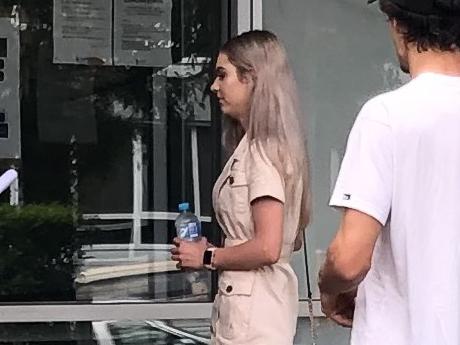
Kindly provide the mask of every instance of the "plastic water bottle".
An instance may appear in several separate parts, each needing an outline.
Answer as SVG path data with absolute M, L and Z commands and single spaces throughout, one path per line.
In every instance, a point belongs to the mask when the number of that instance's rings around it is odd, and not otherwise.
M 202 235 L 201 230 L 201 223 L 197 216 L 190 212 L 190 207 L 189 203 L 185 202 L 178 205 L 178 209 L 180 213 L 175 222 L 176 232 L 178 237 L 185 240 L 192 241 L 199 241 Z
M 198 217 L 191 212 L 189 204 L 185 202 L 178 205 L 178 208 L 180 213 L 175 222 L 177 236 L 181 239 L 188 241 L 198 241 L 202 238 L 201 227 L 201 223 Z M 209 272 L 203 271 L 195 271 L 189 272 L 183 272 L 183 297 L 185 298 L 189 297 L 204 296 L 208 294 L 208 282 L 210 281 Z

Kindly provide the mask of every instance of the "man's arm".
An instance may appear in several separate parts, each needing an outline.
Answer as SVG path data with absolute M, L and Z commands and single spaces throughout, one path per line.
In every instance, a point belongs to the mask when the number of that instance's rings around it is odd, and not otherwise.
M 319 283 L 321 294 L 321 301 L 323 312 L 329 317 L 343 326 L 352 326 L 355 299 L 358 285 L 362 282 L 370 268 L 375 244 L 383 226 L 387 221 L 391 209 L 393 181 L 393 132 L 387 109 L 379 98 L 374 98 L 363 106 L 349 135 L 346 151 L 334 191 L 330 201 L 331 206 L 344 208 L 344 212 L 342 221 L 337 234 L 329 248 L 326 260 L 320 273 Z
M 319 283 L 322 310 L 325 315 L 340 325 L 347 327 L 351 327 L 353 322 L 353 318 L 357 288 L 360 283 L 365 277 L 371 266 L 372 256 L 376 241 L 383 226 L 376 219 L 362 212 L 352 209 L 346 208 L 342 220 L 340 227 L 328 250 L 326 260 L 320 272 Z
M 372 256 L 375 244 L 382 228 L 380 222 L 368 215 L 359 211 L 351 209 L 345 209 L 341 223 L 338 231 L 328 250 L 326 260 L 321 270 L 320 275 L 319 286 L 321 293 L 331 295 L 337 295 L 354 290 L 365 277 L 371 266 Z

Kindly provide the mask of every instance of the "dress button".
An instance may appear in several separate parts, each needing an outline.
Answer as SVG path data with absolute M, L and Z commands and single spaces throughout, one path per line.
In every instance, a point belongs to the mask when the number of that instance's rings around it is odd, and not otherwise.
M 229 284 L 226 288 L 226 291 L 227 293 L 231 293 L 233 289 L 234 288 L 230 285 Z
M 233 176 L 229 176 L 229 184 L 232 185 L 233 185 L 234 181 L 234 177 Z

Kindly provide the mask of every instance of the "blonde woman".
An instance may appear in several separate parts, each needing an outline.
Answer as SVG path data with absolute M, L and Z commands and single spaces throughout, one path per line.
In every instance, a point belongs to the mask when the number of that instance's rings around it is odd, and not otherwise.
M 183 268 L 199 269 L 204 268 L 219 270 L 219 288 L 214 304 L 212 319 L 212 345 L 287 345 L 293 343 L 298 312 L 298 289 L 296 276 L 289 263 L 293 252 L 302 246 L 303 232 L 309 221 L 309 191 L 308 168 L 303 137 L 301 133 L 296 85 L 284 49 L 275 35 L 266 31 L 250 31 L 230 40 L 221 49 L 216 65 L 216 78 L 211 87 L 218 99 L 223 113 L 235 121 L 235 131 L 243 134 L 216 183 L 213 192 L 213 204 L 216 216 L 226 238 L 224 248 L 213 247 L 204 239 L 196 244 L 175 239 L 171 257 Z M 226 139 L 235 137 L 227 134 Z

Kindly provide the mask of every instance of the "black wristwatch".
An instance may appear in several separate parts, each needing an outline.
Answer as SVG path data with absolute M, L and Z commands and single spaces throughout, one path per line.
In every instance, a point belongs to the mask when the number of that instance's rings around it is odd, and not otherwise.
M 208 269 L 210 270 L 214 270 L 216 269 L 214 266 L 214 252 L 216 249 L 216 247 L 211 247 L 206 249 L 203 255 L 203 266 Z

